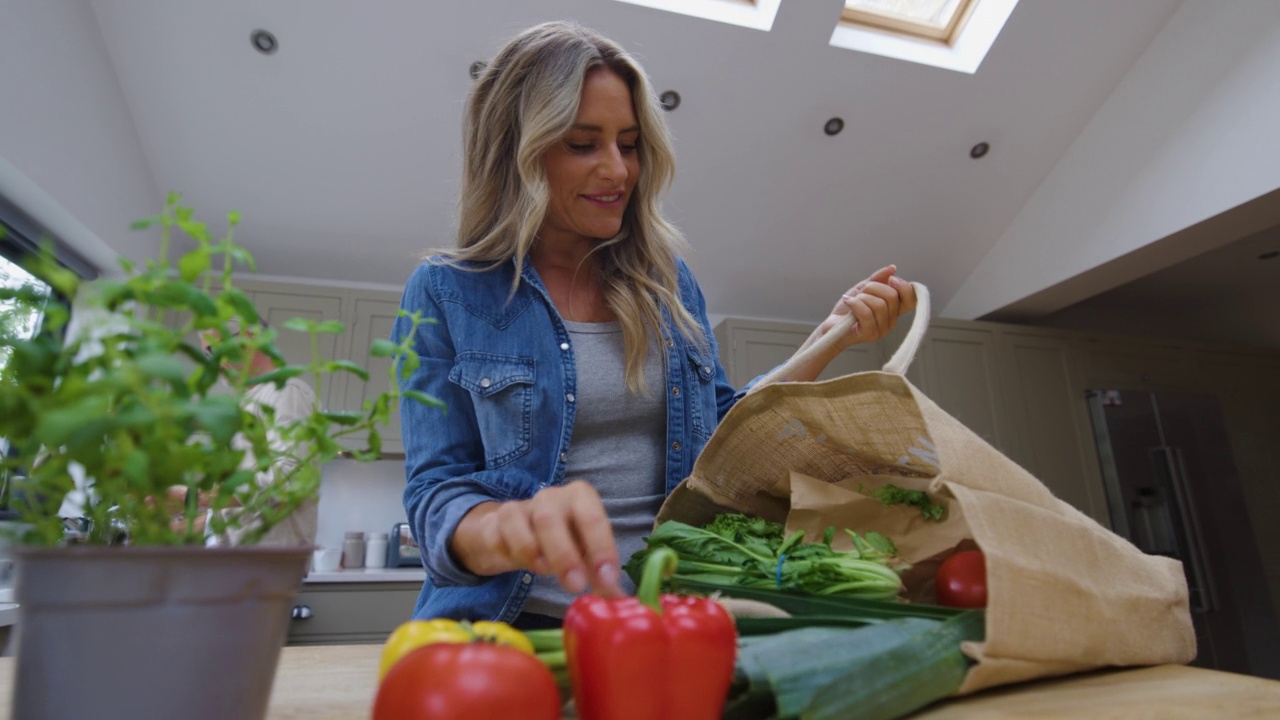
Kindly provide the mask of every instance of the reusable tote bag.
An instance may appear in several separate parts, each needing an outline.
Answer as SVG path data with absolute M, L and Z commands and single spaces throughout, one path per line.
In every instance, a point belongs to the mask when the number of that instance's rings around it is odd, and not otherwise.
M 1188 662 L 1196 655 L 1185 579 L 1180 562 L 1146 554 L 1055 496 L 1042 483 L 938 407 L 904 377 L 927 329 L 930 316 L 928 290 L 916 283 L 918 304 L 908 336 L 881 372 L 862 372 L 823 382 L 776 382 L 809 357 L 825 350 L 819 342 L 766 377 L 726 415 L 695 464 L 692 472 L 666 500 L 657 518 L 702 525 L 719 512 L 742 512 L 818 532 L 828 524 L 887 533 L 916 569 L 933 568 L 960 545 L 973 542 L 985 553 L 988 587 L 985 641 L 965 644 L 963 651 L 976 661 L 958 694 L 1003 684 L 1103 667 Z M 887 483 L 924 491 L 947 509 L 941 522 L 925 520 L 914 507 L 888 506 L 856 490 Z M 910 596 L 930 601 L 932 572 L 918 572 L 904 577 Z M 822 339 L 834 341 L 853 321 L 852 316 Z

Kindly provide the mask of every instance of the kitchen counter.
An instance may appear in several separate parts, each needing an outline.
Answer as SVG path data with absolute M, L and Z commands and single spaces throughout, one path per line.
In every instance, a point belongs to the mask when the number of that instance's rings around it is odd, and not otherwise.
M 988 691 L 972 697 L 944 702 L 925 712 L 913 715 L 911 720 L 985 720 L 1007 718 L 1118 720 L 1148 718 L 1164 720 L 1213 718 L 1258 719 L 1280 717 L 1280 682 L 1182 666 L 1157 667 L 1100 672 Z M 381 649 L 379 645 L 284 647 L 273 690 L 268 720 L 348 720 L 368 718 L 376 688 L 378 661 Z M 9 720 L 13 658 L 0 658 L 0 720 Z
M 425 570 L 420 567 L 405 567 L 370 569 L 347 569 L 330 572 L 310 572 L 304 580 L 304 584 L 323 583 L 380 582 L 399 582 L 414 583 L 421 585 L 426 579 Z

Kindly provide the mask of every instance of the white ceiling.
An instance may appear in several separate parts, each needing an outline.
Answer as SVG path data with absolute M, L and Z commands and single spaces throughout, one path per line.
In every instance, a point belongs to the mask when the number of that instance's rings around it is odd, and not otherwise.
M 830 47 L 842 0 L 784 0 L 771 32 L 756 31 L 609 0 L 385 0 L 367 4 L 338 0 L 229 0 L 181 4 L 168 0 L 91 0 L 105 43 L 157 187 L 181 191 L 207 217 L 235 208 L 245 217 L 238 237 L 255 253 L 261 273 L 399 286 L 427 247 L 451 244 L 459 172 L 460 122 L 472 62 L 490 57 L 506 37 L 535 22 L 570 17 L 605 33 L 639 56 L 659 90 L 677 89 L 684 101 L 668 118 L 676 139 L 679 167 L 667 209 L 695 248 L 691 259 L 713 314 L 800 320 L 820 319 L 843 289 L 885 263 L 896 262 L 904 275 L 930 285 L 937 307 L 945 307 L 1182 0 L 1022 0 L 976 74 L 970 75 Z M 264 57 L 249 46 L 250 31 L 265 27 L 280 39 L 279 53 Z M 844 133 L 827 138 L 821 127 L 833 115 L 845 119 Z M 968 149 L 981 140 L 993 146 L 986 159 L 970 160 Z

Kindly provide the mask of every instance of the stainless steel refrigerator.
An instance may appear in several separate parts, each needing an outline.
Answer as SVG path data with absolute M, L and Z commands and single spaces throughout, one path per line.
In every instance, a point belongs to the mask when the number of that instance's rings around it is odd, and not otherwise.
M 1195 665 L 1280 679 L 1280 629 L 1231 450 L 1228 432 L 1215 396 L 1134 390 L 1089 390 L 1087 396 L 1112 528 L 1147 553 L 1168 556 L 1184 562 L 1198 647 Z

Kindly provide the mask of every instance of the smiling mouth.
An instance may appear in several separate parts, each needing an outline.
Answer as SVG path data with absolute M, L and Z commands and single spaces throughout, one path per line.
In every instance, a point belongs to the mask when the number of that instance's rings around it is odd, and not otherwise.
M 620 192 L 606 195 L 583 195 L 584 198 L 595 203 L 607 205 L 611 205 L 616 203 L 624 196 Z

